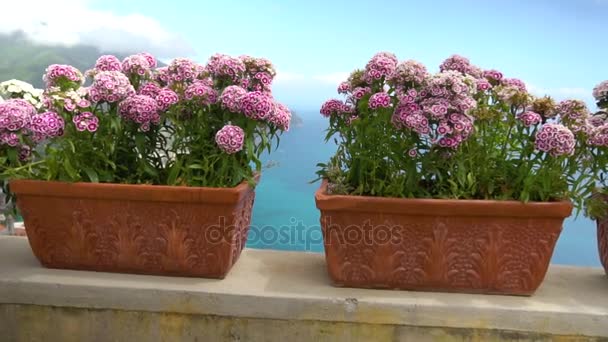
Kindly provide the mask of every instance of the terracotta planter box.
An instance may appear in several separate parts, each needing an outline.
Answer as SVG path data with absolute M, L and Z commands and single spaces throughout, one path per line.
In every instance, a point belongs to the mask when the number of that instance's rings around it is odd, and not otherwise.
M 604 218 L 597 220 L 597 232 L 598 246 L 600 258 L 602 264 L 608 276 L 608 218 Z
M 223 278 L 237 260 L 246 242 L 255 195 L 254 190 L 244 182 L 233 189 L 167 186 L 47 182 L 43 181 L 19 180 L 11 182 L 11 189 L 17 196 L 17 204 L 23 216 L 28 238 L 34 254 L 44 266 L 54 268 L 129 273 L 216 278 Z
M 522 203 L 513 201 L 446 200 L 385 198 L 358 196 L 326 195 L 326 181 L 316 193 L 316 203 L 321 212 L 321 219 L 328 272 L 335 286 L 495 294 L 532 295 L 544 279 L 557 240 L 562 229 L 563 220 L 571 214 L 572 206 L 571 202 L 537 203 Z

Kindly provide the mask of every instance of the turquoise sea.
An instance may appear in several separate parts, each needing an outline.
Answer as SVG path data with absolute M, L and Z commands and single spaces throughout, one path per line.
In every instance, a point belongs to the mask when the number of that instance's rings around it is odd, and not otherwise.
M 315 206 L 314 194 L 320 183 L 308 184 L 315 178 L 316 164 L 320 162 L 326 162 L 335 150 L 335 145 L 324 143 L 324 131 L 327 127 L 327 121 L 316 113 L 301 112 L 304 123 L 301 127 L 295 127 L 281 137 L 280 147 L 269 156 L 265 157 L 266 161 L 272 161 L 274 166 L 264 170 L 261 182 L 256 191 L 256 199 L 248 247 L 254 248 L 301 251 L 323 252 L 323 247 L 319 224 L 319 213 Z M 581 215 L 577 218 L 570 218 L 566 221 L 551 263 L 572 265 L 601 266 L 598 257 L 595 223 Z

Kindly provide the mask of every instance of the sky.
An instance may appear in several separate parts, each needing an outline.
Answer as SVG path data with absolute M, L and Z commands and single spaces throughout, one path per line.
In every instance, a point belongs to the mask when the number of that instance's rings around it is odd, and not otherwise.
M 430 71 L 437 71 L 441 61 L 453 54 L 463 55 L 482 68 L 496 68 L 507 76 L 523 79 L 534 94 L 541 95 L 548 94 L 556 98 L 579 98 L 592 105 L 591 91 L 594 86 L 608 77 L 608 0 L 429 0 L 425 1 L 291 0 L 196 0 L 192 1 L 128 0 L 21 0 L 4 3 L 0 18 L 0 33 L 21 29 L 38 41 L 65 44 L 88 43 L 106 50 L 146 50 L 165 61 L 177 57 L 189 57 L 203 63 L 215 52 L 236 55 L 246 54 L 271 59 L 277 70 L 273 91 L 276 99 L 304 113 L 317 111 L 325 99 L 338 96 L 335 88 L 354 68 L 362 68 L 375 52 L 392 51 L 402 60 L 415 59 L 425 64 Z

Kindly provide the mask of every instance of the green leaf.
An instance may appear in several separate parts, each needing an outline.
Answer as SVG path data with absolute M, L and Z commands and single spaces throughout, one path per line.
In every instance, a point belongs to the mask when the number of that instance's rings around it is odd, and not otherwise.
M 155 176 L 159 175 L 158 174 L 157 170 L 148 163 L 145 161 L 144 160 L 143 165 L 144 171 L 148 174 L 155 177 Z
M 64 169 L 68 175 L 71 179 L 72 180 L 76 180 L 80 177 L 78 177 L 78 173 L 74 167 L 72 165 L 69 159 L 65 159 L 63 163 Z
M 18 159 L 18 155 L 15 149 L 10 148 L 7 150 L 7 154 L 8 160 L 12 163 L 17 163 Z
M 92 183 L 97 183 L 99 182 L 99 178 L 97 172 L 94 170 L 90 168 L 84 168 L 84 170 L 87 175 Z
M 196 164 L 192 164 L 188 165 L 188 168 L 191 169 L 198 169 L 202 170 L 206 169 L 202 166 L 204 165 Z
M 175 183 L 181 169 L 181 160 L 179 160 L 175 162 L 171 168 L 167 181 L 167 184 L 170 185 L 175 185 Z
M 146 137 L 142 134 L 141 133 L 137 133 L 135 136 L 135 140 L 136 146 L 139 152 L 143 155 L 145 150 Z

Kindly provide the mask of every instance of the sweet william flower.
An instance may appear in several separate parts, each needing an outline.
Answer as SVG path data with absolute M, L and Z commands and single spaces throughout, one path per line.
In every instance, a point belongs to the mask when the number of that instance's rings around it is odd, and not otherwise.
M 524 126 L 528 127 L 539 124 L 542 120 L 542 118 L 540 114 L 531 111 L 527 111 L 518 115 L 517 118 L 520 121 L 524 124 Z
M 226 125 L 216 133 L 215 139 L 218 146 L 221 150 L 228 154 L 233 154 L 238 152 L 242 150 L 244 142 L 245 135 L 243 129 L 238 126 L 232 125 Z
M 222 93 L 219 99 L 222 107 L 229 110 L 230 112 L 237 113 L 241 110 L 241 99 L 247 94 L 247 90 L 239 86 L 235 85 L 232 85 L 225 88 Z
M 374 94 L 370 97 L 368 105 L 370 109 L 386 108 L 390 107 L 391 101 L 391 99 L 388 93 L 384 92 L 380 92 Z
M 37 114 L 36 108 L 26 101 L 21 99 L 10 99 L 0 104 L 0 129 L 5 129 L 9 131 L 18 131 L 27 127 L 30 123 L 33 116 Z
M 200 103 L 204 105 L 208 105 L 212 104 L 216 102 L 218 97 L 217 91 L 210 86 L 207 82 L 203 81 L 197 81 L 188 86 L 184 94 L 184 95 L 187 100 L 196 100 Z
M 134 122 L 140 125 L 141 131 L 149 131 L 151 124 L 158 124 L 160 121 L 159 108 L 155 99 L 145 95 L 134 95 L 127 98 L 119 104 L 119 113 L 125 120 Z
M 72 66 L 68 65 L 53 64 L 49 66 L 46 70 L 43 80 L 47 87 L 52 87 L 57 86 L 63 88 L 71 88 L 78 87 L 84 83 L 84 76 L 79 70 Z
M 137 93 L 141 95 L 145 95 L 154 98 L 161 92 L 161 88 L 157 83 L 153 82 L 147 82 L 140 87 Z
M 408 60 L 397 64 L 397 65 L 395 70 L 390 74 L 388 78 L 388 82 L 398 88 L 409 87 L 417 85 L 422 85 L 424 81 L 428 76 L 428 72 L 426 68 L 423 64 L 413 60 Z
M 268 118 L 269 123 L 270 122 L 280 129 L 288 132 L 291 118 L 291 113 L 289 109 L 284 105 L 280 103 L 275 103 L 274 108 L 273 114 Z
M 35 140 L 43 140 L 47 138 L 57 137 L 63 135 L 65 123 L 62 117 L 55 112 L 50 111 L 39 114 L 34 115 L 31 121 L 30 130 L 37 135 Z
M 120 60 L 116 56 L 112 55 L 103 55 L 98 58 L 95 65 L 93 72 L 108 71 L 122 71 L 122 64 Z
M 154 98 L 156 99 L 159 110 L 164 111 L 166 110 L 173 105 L 179 102 L 179 98 L 177 94 L 173 90 L 166 88 L 162 88 Z
M 137 75 L 142 76 L 146 75 L 150 72 L 151 68 L 151 63 L 145 56 L 141 55 L 132 55 L 125 58 L 122 62 L 122 70 L 124 74 L 131 75 Z
M 148 62 L 148 64 L 150 68 L 154 68 L 157 67 L 157 61 L 155 57 L 149 53 L 145 52 L 141 53 L 140 53 L 137 55 L 144 57 Z
M 327 101 L 322 105 L 320 112 L 324 117 L 328 117 L 335 114 L 341 114 L 345 104 L 340 100 L 336 99 L 331 99 Z
M 560 124 L 544 124 L 536 135 L 535 146 L 537 150 L 545 152 L 555 157 L 573 155 L 576 141 L 573 133 L 566 127 Z
M 597 102 L 599 107 L 602 108 L 608 108 L 608 80 L 606 80 L 595 86 L 592 92 L 593 97 L 594 97 Z
M 72 120 L 75 126 L 78 131 L 85 131 L 93 132 L 97 131 L 99 124 L 99 120 L 93 113 L 89 112 L 84 112 L 74 116 Z
M 270 115 L 271 115 L 274 109 L 274 102 L 271 96 L 263 92 L 257 91 L 252 91 L 243 96 L 240 101 L 241 108 L 241 112 L 246 116 L 251 119 L 258 120 L 262 120 L 266 119 Z
M 221 78 L 228 78 L 235 82 L 242 78 L 246 68 L 245 63 L 241 59 L 222 54 L 214 54 L 209 60 L 205 69 L 212 77 Z M 271 82 L 272 80 L 271 76 L 266 73 L 261 73 L 259 77 L 263 74 L 266 81 Z
M 346 82 L 342 82 L 338 87 L 338 93 L 341 94 L 346 94 L 350 92 L 351 90 L 351 88 L 350 83 Z
M 373 56 L 371 60 L 367 63 L 364 74 L 363 79 L 368 82 L 372 82 L 391 75 L 395 70 L 397 66 L 398 61 L 395 55 L 391 53 L 387 52 L 380 52 Z
M 110 103 L 118 102 L 135 93 L 135 91 L 127 76 L 120 72 L 116 71 L 102 71 L 95 75 L 92 85 L 89 90 L 89 96 L 93 102 L 100 102 L 104 101 Z

